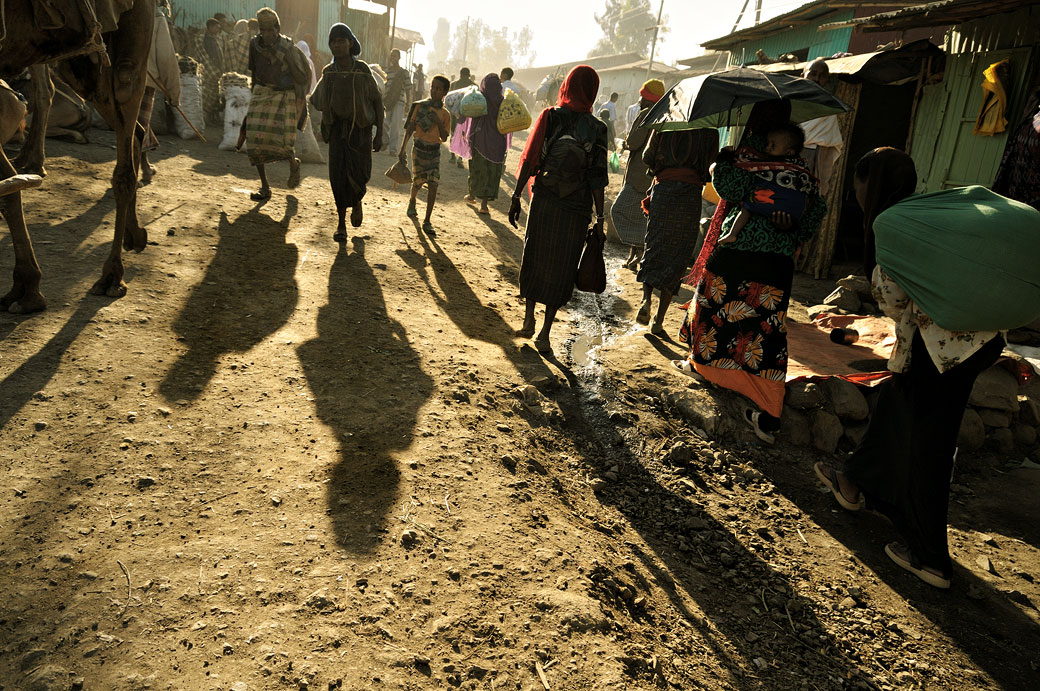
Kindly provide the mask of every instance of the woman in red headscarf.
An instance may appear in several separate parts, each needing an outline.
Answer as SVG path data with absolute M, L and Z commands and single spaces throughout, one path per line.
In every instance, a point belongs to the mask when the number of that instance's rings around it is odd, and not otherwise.
M 599 77 L 593 68 L 582 64 L 574 68 L 561 85 L 557 107 L 542 110 L 522 154 L 508 219 L 515 229 L 521 211 L 520 196 L 529 179 L 533 182 L 520 275 L 520 295 L 526 302 L 525 320 L 517 335 L 528 338 L 535 334 L 535 307 L 538 302 L 545 306 L 544 323 L 534 342 L 538 352 L 551 353 L 549 334 L 558 309 L 568 302 L 573 292 L 575 277 L 594 206 L 596 217 L 593 229 L 603 236 L 604 190 L 608 182 L 606 125 L 590 113 L 599 87 Z

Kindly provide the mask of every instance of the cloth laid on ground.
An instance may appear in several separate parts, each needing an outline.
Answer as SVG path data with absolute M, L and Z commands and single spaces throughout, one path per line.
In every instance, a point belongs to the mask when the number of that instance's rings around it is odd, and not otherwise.
M 889 354 L 895 341 L 891 320 L 879 317 L 822 314 L 812 323 L 799 322 L 789 318 L 786 323 L 788 348 L 787 382 L 836 377 L 858 384 L 872 386 L 890 377 L 891 373 L 887 367 Z M 836 344 L 829 339 L 829 332 L 834 328 L 855 329 L 859 334 L 859 340 L 853 345 Z
M 983 331 L 1016 328 L 1040 317 L 1040 212 L 1025 204 L 1001 196 L 981 186 L 971 186 L 912 196 L 895 204 L 878 216 L 873 225 L 876 241 L 877 261 L 923 312 L 945 329 L 953 331 Z

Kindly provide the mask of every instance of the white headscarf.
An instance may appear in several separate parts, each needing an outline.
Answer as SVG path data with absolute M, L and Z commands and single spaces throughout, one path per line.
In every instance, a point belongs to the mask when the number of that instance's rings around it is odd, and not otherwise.
M 311 84 L 308 94 L 314 91 L 317 81 L 315 65 L 312 58 L 311 50 L 306 41 L 299 40 L 296 45 L 306 57 L 311 70 Z

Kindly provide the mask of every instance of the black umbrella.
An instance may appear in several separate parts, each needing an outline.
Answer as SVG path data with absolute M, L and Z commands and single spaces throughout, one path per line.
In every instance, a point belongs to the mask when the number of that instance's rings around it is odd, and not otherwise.
M 740 67 L 721 72 L 684 79 L 667 91 L 648 113 L 645 124 L 654 130 L 668 131 L 745 125 L 754 103 L 782 98 L 791 100 L 793 122 L 800 122 L 853 109 L 813 81 L 785 74 Z

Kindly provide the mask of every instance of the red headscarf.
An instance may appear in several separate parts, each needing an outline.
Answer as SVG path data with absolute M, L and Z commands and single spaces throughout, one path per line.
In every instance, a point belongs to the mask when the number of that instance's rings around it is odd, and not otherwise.
M 591 112 L 599 87 L 600 80 L 595 70 L 587 65 L 580 65 L 573 68 L 562 83 L 559 92 L 557 106 L 576 112 Z M 551 108 L 546 108 L 540 114 L 528 139 L 524 150 L 521 155 L 518 171 L 522 170 L 528 161 L 533 161 L 536 167 L 540 160 L 547 127 L 547 115 Z

